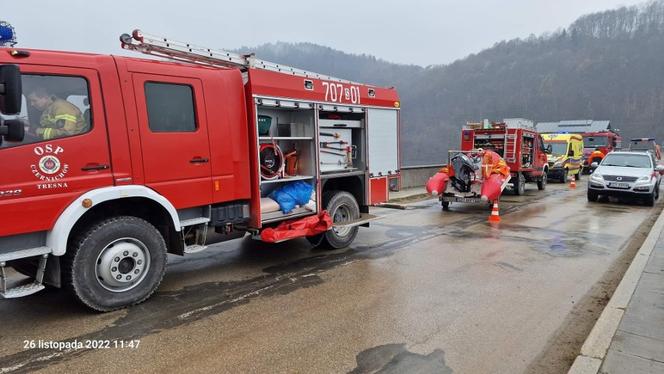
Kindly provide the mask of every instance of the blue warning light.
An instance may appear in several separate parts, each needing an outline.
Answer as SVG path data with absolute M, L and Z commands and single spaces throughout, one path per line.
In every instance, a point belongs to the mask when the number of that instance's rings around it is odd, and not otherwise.
M 0 47 L 5 46 L 13 46 L 17 43 L 16 39 L 16 35 L 14 27 L 10 24 L 4 21 L 0 21 Z

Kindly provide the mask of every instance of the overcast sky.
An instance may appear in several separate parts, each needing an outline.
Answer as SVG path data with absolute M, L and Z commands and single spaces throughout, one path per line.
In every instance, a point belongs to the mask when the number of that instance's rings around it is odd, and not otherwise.
M 234 2 L 203 0 L 176 1 L 172 0 L 61 0 L 57 1 L 35 0 L 2 0 L 0 19 L 15 25 L 20 47 L 111 53 L 120 53 L 118 35 L 138 27 L 147 32 L 210 47 L 230 49 L 279 41 L 316 43 L 347 52 L 370 54 L 389 61 L 422 65 L 447 63 L 490 46 L 499 41 L 552 31 L 568 25 L 580 16 L 592 12 L 640 3 L 644 0 L 366 0 L 344 0 L 324 1 L 314 0 L 248 1 Z

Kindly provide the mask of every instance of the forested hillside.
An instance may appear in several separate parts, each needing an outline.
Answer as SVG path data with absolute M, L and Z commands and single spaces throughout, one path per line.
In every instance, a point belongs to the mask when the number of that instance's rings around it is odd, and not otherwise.
M 653 135 L 664 142 L 664 0 L 659 0 L 637 7 L 626 7 L 581 17 L 570 26 L 550 34 L 500 42 L 490 48 L 448 65 L 424 67 L 393 64 L 367 55 L 352 55 L 317 45 L 280 43 L 251 48 L 261 58 L 358 81 L 397 87 L 402 97 L 402 134 L 405 165 L 442 162 L 448 147 L 458 147 L 459 129 L 466 121 L 487 118 L 525 117 L 538 121 L 550 121 L 587 118 L 612 120 L 614 128 L 620 128 L 625 137 Z

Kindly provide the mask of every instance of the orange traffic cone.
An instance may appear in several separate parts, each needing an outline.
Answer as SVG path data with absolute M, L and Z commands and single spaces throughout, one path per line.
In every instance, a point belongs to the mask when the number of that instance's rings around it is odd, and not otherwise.
M 498 202 L 496 201 L 494 201 L 492 209 L 491 214 L 488 219 L 489 223 L 490 222 L 496 223 L 501 221 L 500 214 L 499 216 L 499 211 Z
M 575 189 L 576 187 L 576 180 L 575 176 L 571 176 L 570 178 L 570 182 L 569 187 L 571 189 Z

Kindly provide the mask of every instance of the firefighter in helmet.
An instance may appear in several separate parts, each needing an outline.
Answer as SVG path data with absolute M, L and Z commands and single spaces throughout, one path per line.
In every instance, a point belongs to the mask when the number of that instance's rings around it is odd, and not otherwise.
M 87 129 L 87 125 L 80 110 L 75 106 L 67 101 L 50 94 L 45 88 L 37 87 L 27 95 L 27 99 L 30 105 L 36 109 L 42 112 L 38 126 L 35 130 L 35 134 L 42 140 L 47 140 L 69 136 L 84 133 Z
M 477 154 L 481 157 L 482 165 L 482 170 L 483 176 L 486 180 L 491 174 L 499 174 L 506 178 L 506 177 L 510 175 L 510 170 L 503 158 L 492 149 L 496 149 L 492 145 L 487 145 L 485 149 L 479 148 Z

